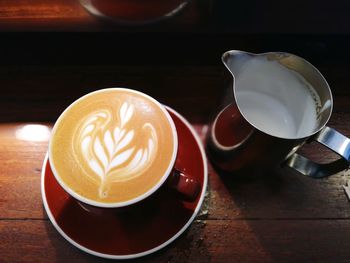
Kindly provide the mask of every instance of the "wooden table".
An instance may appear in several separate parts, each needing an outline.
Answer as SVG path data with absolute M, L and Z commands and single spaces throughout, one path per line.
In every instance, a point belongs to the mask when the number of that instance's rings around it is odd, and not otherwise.
M 19 131 L 29 124 L 40 124 L 49 129 L 62 110 L 74 100 L 89 91 L 107 87 L 120 86 L 138 89 L 147 93 L 182 113 L 193 125 L 202 138 L 208 119 L 223 86 L 220 56 L 225 50 L 240 49 L 256 52 L 283 50 L 303 56 L 319 68 L 329 82 L 334 94 L 334 111 L 329 125 L 350 137 L 350 94 L 349 55 L 350 37 L 346 35 L 327 35 L 333 28 L 329 25 L 318 35 L 279 35 L 283 24 L 274 28 L 261 26 L 257 32 L 272 30 L 273 35 L 237 34 L 247 28 L 252 32 L 253 24 L 234 27 L 229 33 L 217 32 L 192 16 L 172 25 L 133 30 L 102 25 L 86 14 L 77 3 L 66 0 L 57 1 L 54 7 L 43 0 L 32 1 L 36 9 L 26 1 L 9 1 L 0 2 L 0 31 L 27 31 L 19 33 L 0 33 L 0 62 L 0 262 L 102 262 L 106 261 L 80 251 L 71 245 L 54 229 L 43 208 L 40 190 L 41 167 L 47 148 L 48 140 L 43 133 L 40 141 L 32 141 L 18 135 Z M 137 261 L 152 262 L 350 262 L 350 204 L 342 188 L 350 178 L 349 170 L 321 180 L 314 180 L 284 169 L 277 175 L 269 174 L 256 178 L 243 178 L 236 175 L 227 176 L 217 173 L 209 163 L 209 187 L 202 209 L 189 229 L 172 244 L 158 252 Z M 314 159 L 323 162 L 332 161 L 337 157 L 317 145 L 308 145 L 302 152 Z M 94 33 L 40 33 L 36 31 L 94 31 Z M 346 33 L 350 23 L 345 23 L 336 32 Z M 314 27 L 309 24 L 301 32 L 311 32 Z M 294 28 L 290 27 L 288 33 L 294 33 Z M 171 33 L 165 31 L 170 28 Z
M 331 177 L 319 180 L 314 180 L 289 171 L 284 171 L 279 175 L 267 174 L 260 178 L 244 178 L 221 176 L 209 164 L 209 183 L 208 192 L 202 210 L 189 229 L 181 237 L 168 247 L 143 259 L 147 262 L 284 262 L 348 262 L 350 254 L 350 205 L 342 187 L 350 177 L 348 172 L 342 172 Z M 26 125 L 38 123 L 50 128 L 60 112 L 70 101 L 91 89 L 100 88 L 118 83 L 118 78 L 112 79 L 107 73 L 117 69 L 111 66 L 76 67 L 58 66 L 49 68 L 34 66 L 21 67 L 17 66 L 8 69 L 12 74 L 2 74 L 0 78 L 3 95 L 7 99 L 1 99 L 2 120 L 0 127 L 0 262 L 59 262 L 97 262 L 102 260 L 79 251 L 68 243 L 52 226 L 43 208 L 40 190 L 40 176 L 42 163 L 47 149 L 47 138 L 39 142 L 25 140 L 18 138 L 18 132 Z M 147 69 L 145 67 L 135 66 L 119 68 L 118 73 L 125 78 L 123 85 L 127 83 L 134 88 L 139 87 L 146 92 L 176 109 L 191 121 L 198 133 L 202 136 L 207 114 L 213 104 L 221 74 L 221 68 L 200 66 L 188 68 L 170 66 Z M 350 95 L 345 86 L 336 94 L 334 112 L 329 124 L 350 137 L 349 122 L 350 118 L 349 103 Z M 321 161 L 328 161 L 334 159 L 333 155 L 313 145 L 303 152 Z M 74 88 L 78 79 L 91 84 L 88 90 Z M 16 87 L 20 89 L 24 98 L 11 96 L 12 90 Z M 206 93 L 198 93 L 201 87 L 205 87 Z M 37 122 L 50 118 L 50 123 Z M 96 84 L 93 80 L 96 76 L 100 77 Z M 71 87 L 71 92 L 67 91 L 64 85 Z M 60 83 L 54 82 L 64 76 Z M 187 97 L 180 96 L 186 91 Z M 91 71 L 98 75 L 90 75 Z

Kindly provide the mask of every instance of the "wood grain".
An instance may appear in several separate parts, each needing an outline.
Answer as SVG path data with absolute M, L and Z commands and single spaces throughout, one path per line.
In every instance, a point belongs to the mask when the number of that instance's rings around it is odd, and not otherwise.
M 200 221 L 196 220 L 190 229 L 172 244 L 160 251 L 141 260 L 133 260 L 130 262 L 348 262 L 349 249 L 350 221 L 346 220 L 215 220 Z M 0 246 L 1 262 L 54 262 L 108 262 L 85 253 L 71 245 L 59 235 L 48 220 L 20 220 L 14 221 L 0 220 Z
M 219 174 L 209 165 L 209 198 L 206 202 L 209 218 L 214 220 L 221 219 L 304 219 L 319 218 L 350 219 L 350 206 L 342 187 L 350 177 L 350 173 L 345 171 L 328 178 L 316 180 L 302 176 L 285 168 L 278 174 L 266 174 L 257 178 L 247 178 L 236 175 L 227 175 Z M 40 185 L 40 173 L 43 159 L 47 150 L 47 141 L 39 142 L 30 142 L 16 138 L 16 132 L 24 127 L 25 123 L 19 124 L 0 124 L 0 158 L 2 162 L 0 169 L 0 193 L 2 197 L 0 201 L 0 218 L 18 219 L 23 218 L 41 219 L 46 218 L 41 202 Z M 322 160 L 331 160 L 336 157 L 330 152 L 325 152 L 323 148 L 313 146 L 303 152 L 308 156 Z M 198 133 L 204 138 L 203 124 L 194 124 Z M 341 113 L 342 121 L 346 120 L 350 114 Z M 345 135 L 349 136 L 350 132 L 346 125 Z M 334 113 L 335 120 L 339 114 Z M 46 125 L 49 129 L 52 125 Z
M 1 162 L 0 171 L 0 218 L 7 218 L 12 219 L 16 218 L 29 219 L 43 218 L 42 202 L 40 192 L 40 186 L 41 168 L 47 148 L 48 141 L 38 142 L 27 141 L 16 138 L 16 132 L 21 130 L 25 126 L 34 123 L 20 124 L 0 124 L 0 158 Z
M 20 136 L 20 131 L 29 125 L 37 124 L 49 130 L 61 111 L 75 99 L 89 91 L 104 87 L 121 86 L 140 89 L 177 110 L 189 120 L 203 140 L 207 121 L 219 95 L 222 87 L 222 68 L 214 64 L 199 65 L 201 61 L 184 66 L 147 62 L 139 65 L 106 63 L 56 63 L 20 64 L 18 59 L 13 65 L 7 62 L 0 65 L 0 82 L 1 86 L 0 111 L 0 262 L 103 262 L 107 261 L 86 254 L 75 248 L 62 238 L 49 221 L 42 205 L 40 186 L 41 165 L 48 147 L 47 137 L 43 136 L 41 141 L 32 141 Z M 167 248 L 134 262 L 349 262 L 350 204 L 342 187 L 350 177 L 350 171 L 345 171 L 322 180 L 314 180 L 284 169 L 275 174 L 266 174 L 256 177 L 248 177 L 218 173 L 209 163 L 209 187 L 202 209 L 195 221 L 183 235 Z M 318 65 L 334 88 L 334 111 L 329 125 L 350 137 L 350 113 L 349 102 L 350 98 L 348 66 L 345 58 L 338 63 L 328 63 L 324 57 Z M 304 146 L 302 153 L 316 160 L 323 162 L 334 160 L 337 156 L 316 144 Z
M 234 262 L 238 261 L 251 262 L 300 262 L 328 262 L 333 259 L 337 262 L 347 262 L 349 249 L 348 240 L 350 228 L 349 204 L 341 188 L 349 173 L 336 175 L 330 178 L 316 181 L 296 174 L 268 175 L 263 178 L 246 179 L 221 177 L 210 166 L 208 194 L 201 211 L 193 225 L 181 237 L 168 247 L 150 256 L 143 258 L 141 262 Z M 0 194 L 2 198 L 0 204 L 0 248 L 1 262 L 35 262 L 39 259 L 43 262 L 104 262 L 104 260 L 85 254 L 72 246 L 60 236 L 50 223 L 43 209 L 40 192 L 40 174 L 41 164 L 47 148 L 47 141 L 39 142 L 22 141 L 16 138 L 16 132 L 28 123 L 0 124 L 0 156 L 2 163 L 0 170 Z M 196 131 L 203 137 L 203 124 L 194 124 Z M 335 114 L 336 119 L 347 120 L 349 115 Z M 311 153 L 321 156 L 322 154 L 310 149 Z M 345 131 L 349 135 L 348 125 Z

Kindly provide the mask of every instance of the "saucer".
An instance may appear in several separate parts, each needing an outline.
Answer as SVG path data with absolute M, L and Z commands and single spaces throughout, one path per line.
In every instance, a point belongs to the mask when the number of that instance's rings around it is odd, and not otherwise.
M 114 259 L 127 259 L 141 257 L 157 251 L 171 243 L 185 231 L 190 225 L 199 211 L 202 204 L 207 186 L 208 175 L 206 157 L 200 139 L 189 123 L 178 113 L 171 108 L 166 107 L 174 122 L 178 133 L 178 154 L 175 167 L 185 172 L 198 181 L 201 186 L 201 193 L 194 202 L 187 202 L 183 201 L 167 187 L 161 187 L 157 193 L 147 200 L 143 201 L 144 205 L 129 210 L 94 208 L 83 205 L 68 195 L 61 187 L 53 176 L 47 155 L 43 163 L 41 185 L 43 203 L 48 216 L 53 225 L 64 238 L 79 249 L 96 256 Z

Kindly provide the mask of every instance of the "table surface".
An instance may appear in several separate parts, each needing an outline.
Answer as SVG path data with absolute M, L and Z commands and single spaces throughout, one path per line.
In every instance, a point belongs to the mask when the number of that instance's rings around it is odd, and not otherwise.
M 93 89 L 121 83 L 133 88 L 142 87 L 144 91 L 176 109 L 188 119 L 202 138 L 208 114 L 217 95 L 221 76 L 221 69 L 214 66 L 177 67 L 173 66 L 146 67 L 142 66 L 117 67 L 109 65 L 101 66 L 1 66 L 0 80 L 2 87 L 1 111 L 7 112 L 1 115 L 0 136 L 0 262 L 51 262 L 98 262 L 102 260 L 84 253 L 72 246 L 57 232 L 48 219 L 42 204 L 40 189 L 41 168 L 48 144 L 47 140 L 39 142 L 21 139 L 18 135 L 18 131 L 28 124 L 41 124 L 50 128 L 61 110 L 68 105 L 70 101 Z M 349 262 L 350 254 L 350 204 L 342 188 L 350 177 L 350 173 L 345 171 L 325 179 L 315 180 L 284 169 L 279 175 L 266 174 L 257 178 L 241 178 L 235 175 L 227 176 L 218 174 L 209 163 L 209 184 L 208 191 L 202 210 L 188 230 L 169 246 L 154 254 L 142 259 L 146 262 L 301 262 Z M 329 80 L 336 83 L 334 112 L 329 124 L 350 137 L 350 113 L 349 102 L 350 96 L 346 84 L 348 77 L 339 65 L 333 74 L 334 65 L 328 68 L 320 65 Z M 303 152 L 314 159 L 325 162 L 336 159 L 336 156 L 316 145 L 306 146 Z M 90 88 L 86 89 L 82 87 L 74 89 L 83 80 L 83 86 L 90 82 Z M 23 97 L 16 96 L 18 89 L 32 91 L 23 93 Z M 118 78 L 112 78 L 107 72 L 118 71 Z M 69 85 L 71 92 L 66 91 L 65 85 Z M 187 97 L 179 96 L 186 92 Z M 166 84 L 168 89 L 160 88 Z
M 109 87 L 122 86 L 141 90 L 177 110 L 188 119 L 202 139 L 208 119 L 223 86 L 222 73 L 224 69 L 220 62 L 220 55 L 228 49 L 240 49 L 256 52 L 283 50 L 298 54 L 311 62 L 324 74 L 332 89 L 334 96 L 334 109 L 329 125 L 349 137 L 350 133 L 350 83 L 348 50 L 350 39 L 347 35 L 296 36 L 292 35 L 252 35 L 217 34 L 206 27 L 206 23 L 193 6 L 189 14 L 176 18 L 177 22 L 146 28 L 129 29 L 102 24 L 87 14 L 75 0 L 2 0 L 0 4 L 0 31 L 96 31 L 92 34 L 30 33 L 0 33 L 0 262 L 104 262 L 105 260 L 87 254 L 70 245 L 53 227 L 44 210 L 41 198 L 40 185 L 41 167 L 47 150 L 48 140 L 34 141 L 18 136 L 18 132 L 27 125 L 40 124 L 50 128 L 63 109 L 80 96 L 93 90 Z M 344 171 L 327 178 L 316 180 L 302 176 L 285 168 L 278 174 L 265 174 L 259 177 L 244 177 L 219 174 L 209 163 L 209 184 L 202 210 L 188 230 L 174 242 L 160 251 L 136 261 L 153 262 L 350 262 L 350 204 L 342 188 L 350 178 L 350 171 Z M 330 9 L 324 5 L 307 5 L 296 24 L 301 27 L 294 27 L 295 18 L 281 13 L 279 17 L 285 17 L 284 23 L 269 22 L 264 24 L 258 19 L 253 23 L 229 27 L 233 32 L 253 32 L 256 25 L 263 24 L 256 31 L 279 33 L 285 27 L 288 32 L 318 32 L 322 34 L 332 32 L 350 32 L 348 20 L 348 1 L 337 0 L 338 4 Z M 304 146 L 301 151 L 312 159 L 322 162 L 329 162 L 338 157 L 316 144 Z M 316 8 L 321 14 L 312 18 L 306 15 L 311 8 Z M 339 14 L 339 20 L 328 23 L 328 13 Z M 258 14 L 252 11 L 246 19 Z M 239 20 L 246 15 L 237 13 Z M 165 33 L 168 28 L 173 34 Z M 106 34 L 99 31 L 113 31 Z

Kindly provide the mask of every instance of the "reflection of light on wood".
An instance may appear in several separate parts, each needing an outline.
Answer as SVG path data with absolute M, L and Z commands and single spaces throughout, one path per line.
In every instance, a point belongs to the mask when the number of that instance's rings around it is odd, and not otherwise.
M 20 140 L 31 141 L 37 142 L 42 141 L 48 141 L 50 137 L 50 128 L 44 125 L 34 124 L 28 124 L 30 125 L 25 125 L 22 127 L 16 130 L 16 138 Z

